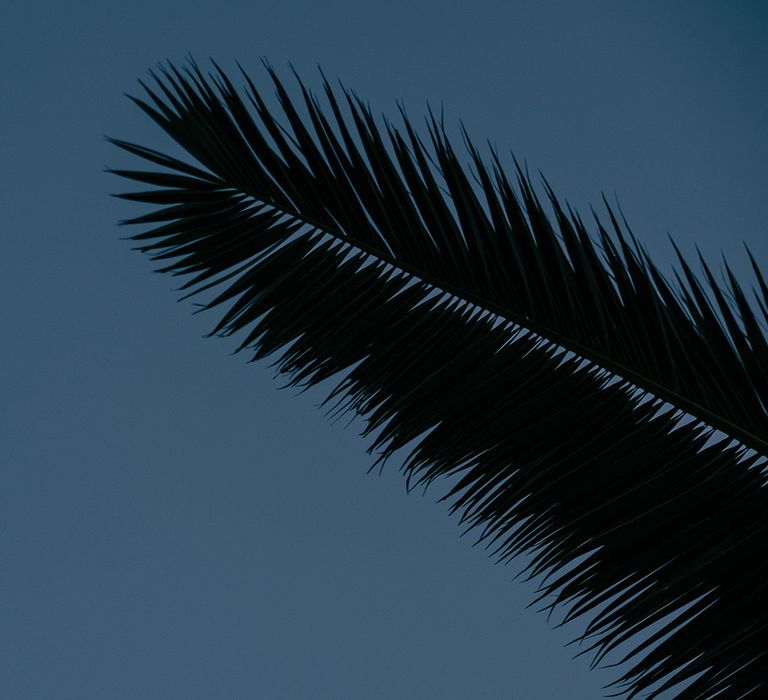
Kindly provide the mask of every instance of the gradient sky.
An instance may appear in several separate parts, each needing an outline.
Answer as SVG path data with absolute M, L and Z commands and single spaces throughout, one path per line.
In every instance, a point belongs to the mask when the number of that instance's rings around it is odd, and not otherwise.
M 768 12 L 763 2 L 459 2 L 447 0 L 300 2 L 145 2 L 5 2 L 0 12 L 2 213 L 0 395 L 0 696 L 13 699 L 403 698 L 551 700 L 597 698 L 611 671 L 588 672 L 588 662 L 562 646 L 582 629 L 578 624 L 554 632 L 544 616 L 526 608 L 535 586 L 510 581 L 520 565 L 494 566 L 435 502 L 441 491 L 407 495 L 395 463 L 373 474 L 355 425 L 329 424 L 315 406 L 323 394 L 279 391 L 268 366 L 229 356 L 234 343 L 200 338 L 214 321 L 175 301 L 175 280 L 150 273 L 151 264 L 132 250 L 115 223 L 135 211 L 107 195 L 125 186 L 101 170 L 133 163 L 101 138 L 105 134 L 163 147 L 168 142 L 122 94 L 139 91 L 136 79 L 162 59 L 213 58 L 229 69 L 238 59 L 265 88 L 258 57 L 267 56 L 285 77 L 291 60 L 310 86 L 319 87 L 316 63 L 394 119 L 396 100 L 404 100 L 412 120 L 419 123 L 427 102 L 442 106 L 453 132 L 461 118 L 479 145 L 488 139 L 545 174 L 558 194 L 582 212 L 617 194 L 633 230 L 666 271 L 672 258 L 667 231 L 690 257 L 696 243 L 716 266 L 722 249 L 744 283 L 751 283 L 741 242 L 748 242 L 764 270 L 768 267 Z

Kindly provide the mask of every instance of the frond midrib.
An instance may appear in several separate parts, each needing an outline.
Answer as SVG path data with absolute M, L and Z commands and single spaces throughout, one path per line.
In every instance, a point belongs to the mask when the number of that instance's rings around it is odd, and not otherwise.
M 768 442 L 751 432 L 646 376 L 539 322 L 502 306 L 478 294 L 441 279 L 373 246 L 356 240 L 347 234 L 296 210 L 289 210 L 285 205 L 267 201 L 262 196 L 246 193 L 252 198 L 295 220 L 333 237 L 423 281 L 435 288 L 450 294 L 536 333 L 545 339 L 629 382 L 739 441 L 745 446 L 768 457 Z

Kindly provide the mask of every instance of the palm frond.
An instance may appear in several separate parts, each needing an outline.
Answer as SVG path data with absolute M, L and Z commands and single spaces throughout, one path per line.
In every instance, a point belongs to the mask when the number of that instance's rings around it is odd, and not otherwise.
M 190 295 L 217 289 L 203 308 L 225 307 L 211 334 L 243 334 L 238 350 L 248 349 L 256 360 L 277 353 L 277 365 L 297 387 L 341 376 L 327 402 L 365 417 L 372 450 L 383 460 L 409 445 L 402 469 L 413 487 L 453 474 L 456 482 L 444 497 L 500 560 L 533 551 L 529 574 L 542 577 L 541 599 L 566 608 L 565 620 L 591 614 L 583 639 L 596 661 L 662 620 L 662 627 L 619 661 L 625 670 L 615 683 L 630 698 L 655 685 L 649 697 L 695 677 L 679 698 L 764 697 L 768 659 L 768 616 L 763 604 L 768 587 L 757 565 L 767 547 L 768 504 L 761 467 L 768 452 L 768 288 L 753 257 L 757 285 L 754 307 L 728 267 L 722 287 L 703 260 L 699 279 L 680 253 L 676 286 L 667 281 L 607 202 L 607 226 L 594 216 L 595 239 L 579 215 L 561 204 L 545 182 L 549 214 L 528 175 L 515 161 L 515 178 L 508 178 L 495 151 L 487 164 L 464 132 L 472 172 L 463 167 L 440 120 L 430 113 L 426 145 L 401 110 L 402 127 L 377 123 L 365 103 L 342 86 L 337 93 L 323 77 L 326 106 L 296 77 L 303 107 L 296 105 L 273 69 L 266 64 L 285 123 L 278 121 L 247 74 L 244 97 L 220 68 L 205 76 L 195 64 L 162 67 L 142 99 L 130 98 L 188 153 L 196 165 L 119 139 L 112 142 L 151 164 L 150 170 L 113 170 L 152 188 L 120 196 L 152 205 L 152 211 L 126 222 L 146 227 L 132 238 L 170 274 L 190 276 L 182 287 Z

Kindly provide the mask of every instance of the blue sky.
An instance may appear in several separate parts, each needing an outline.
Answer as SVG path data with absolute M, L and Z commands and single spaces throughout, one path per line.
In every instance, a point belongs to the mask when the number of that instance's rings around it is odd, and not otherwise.
M 214 321 L 175 301 L 174 280 L 151 274 L 149 262 L 131 250 L 115 222 L 131 214 L 126 204 L 108 196 L 124 186 L 102 170 L 131 163 L 101 138 L 106 134 L 160 146 L 167 142 L 122 94 L 139 91 L 136 79 L 161 60 L 214 57 L 226 69 L 239 61 L 265 86 L 258 58 L 265 55 L 285 76 L 291 60 L 310 85 L 318 86 L 316 64 L 370 101 L 375 111 L 396 118 L 395 100 L 403 100 L 414 123 L 419 121 L 427 103 L 442 105 L 454 134 L 460 118 L 478 143 L 489 140 L 545 174 L 557 193 L 582 212 L 616 194 L 634 231 L 665 270 L 672 260 L 669 232 L 689 256 L 699 247 L 716 265 L 722 250 L 742 280 L 750 282 L 742 241 L 768 268 L 768 137 L 768 15 L 762 3 L 467 2 L 286 2 L 137 2 L 126 4 L 7 2 L 0 14 L 2 211 L 0 414 L 0 685 L 8 698 L 509 698 L 528 700 L 599 698 L 610 671 L 591 672 L 562 645 L 580 631 L 578 625 L 552 632 L 544 616 L 527 609 L 534 585 L 510 581 L 518 568 L 495 566 L 459 532 L 434 492 L 407 495 L 395 463 L 372 475 L 357 425 L 329 424 L 315 406 L 323 394 L 279 391 L 268 366 L 229 356 L 233 343 L 201 339 Z

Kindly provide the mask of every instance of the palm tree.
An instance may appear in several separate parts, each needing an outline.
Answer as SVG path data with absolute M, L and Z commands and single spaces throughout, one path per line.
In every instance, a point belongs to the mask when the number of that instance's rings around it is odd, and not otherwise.
M 514 161 L 514 178 L 508 178 L 494 149 L 486 162 L 461 128 L 471 167 L 465 169 L 446 135 L 443 121 L 430 112 L 426 144 L 400 108 L 402 126 L 376 123 L 368 106 L 352 92 L 323 80 L 326 107 L 297 77 L 301 108 L 267 62 L 284 123 L 278 121 L 247 74 L 244 98 L 219 67 L 206 75 L 193 63 L 159 68 L 143 99 L 130 98 L 190 155 L 195 164 L 120 139 L 111 142 L 149 163 L 149 169 L 111 171 L 152 188 L 121 197 L 153 205 L 150 212 L 125 222 L 144 226 L 133 239 L 170 274 L 190 276 L 182 286 L 188 296 L 217 289 L 201 308 L 226 307 L 211 335 L 243 334 L 239 348 L 260 359 L 276 353 L 278 367 L 294 386 L 310 386 L 331 377 L 341 378 L 326 400 L 332 411 L 363 415 L 377 464 L 406 447 L 402 468 L 410 487 L 427 486 L 440 477 L 454 477 L 444 498 L 500 561 L 529 551 L 528 574 L 541 580 L 539 601 L 565 609 L 563 622 L 589 615 L 581 640 L 595 663 L 630 640 L 615 686 L 630 699 L 651 688 L 650 698 L 687 681 L 677 698 L 765 698 L 768 655 L 767 585 L 758 563 L 768 548 L 768 510 L 763 469 L 768 451 L 768 286 L 750 253 L 757 284 L 752 303 L 725 262 L 721 283 L 702 259 L 698 277 L 679 252 L 674 285 L 659 272 L 617 211 L 605 202 L 607 225 L 593 212 L 593 235 L 577 212 L 560 203 L 545 180 L 546 208 L 526 170 Z

